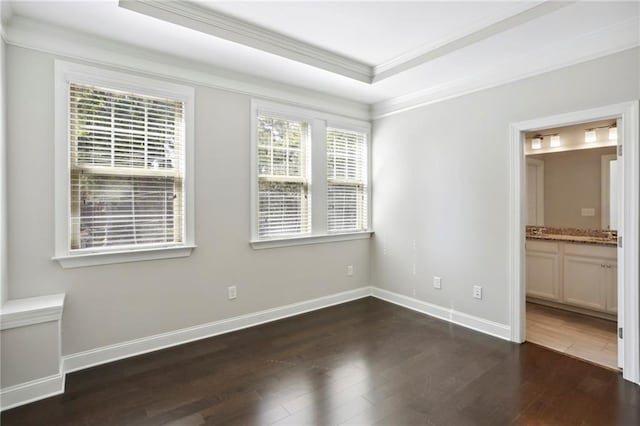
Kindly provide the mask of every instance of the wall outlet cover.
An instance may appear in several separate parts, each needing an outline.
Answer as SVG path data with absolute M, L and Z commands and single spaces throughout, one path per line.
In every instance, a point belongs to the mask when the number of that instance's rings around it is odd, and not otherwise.
M 433 279 L 433 287 L 436 289 L 441 289 L 441 277 L 434 276 Z
M 354 274 L 354 266 L 352 265 L 348 265 L 347 268 L 347 276 L 353 276 Z
M 478 285 L 474 285 L 473 288 L 473 297 L 477 299 L 482 299 L 482 287 Z
M 236 286 L 229 286 L 228 289 L 228 299 L 231 300 L 236 299 L 237 297 L 237 290 Z

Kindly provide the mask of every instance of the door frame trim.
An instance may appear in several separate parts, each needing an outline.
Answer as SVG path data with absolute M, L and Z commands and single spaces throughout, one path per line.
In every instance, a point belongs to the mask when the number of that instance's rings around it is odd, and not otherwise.
M 623 248 L 618 250 L 618 289 L 623 295 L 622 315 L 624 335 L 623 346 L 623 378 L 640 385 L 640 319 L 639 312 L 640 296 L 638 287 L 639 279 L 640 240 L 639 225 L 640 189 L 639 132 L 640 110 L 639 100 L 519 122 L 510 124 L 509 159 L 510 178 L 509 201 L 509 237 L 508 272 L 510 296 L 509 311 L 512 342 L 524 343 L 526 337 L 525 278 L 525 231 L 526 171 L 524 149 L 524 136 L 525 132 L 614 118 L 620 119 L 619 138 L 625 146 L 622 158 L 623 187 L 621 191 L 623 207 L 619 213 L 622 217 L 619 221 L 619 233 L 624 239 Z

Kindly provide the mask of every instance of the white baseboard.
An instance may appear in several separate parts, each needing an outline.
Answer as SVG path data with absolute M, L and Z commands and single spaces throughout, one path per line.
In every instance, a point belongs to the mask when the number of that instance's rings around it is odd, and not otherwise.
M 1 398 L 0 409 L 4 410 L 59 394 L 64 393 L 65 374 L 95 366 L 146 353 L 258 325 L 370 296 L 493 336 L 510 341 L 510 327 L 460 312 L 386 290 L 374 287 L 362 287 L 356 289 L 288 305 L 156 335 L 64 356 L 62 360 L 62 373 L 52 376 L 3 389 L 0 393 Z
M 55 375 L 5 388 L 0 391 L 0 411 L 2 411 L 49 397 L 64 393 L 65 378 L 63 373 Z
M 382 300 L 420 312 L 473 330 L 506 340 L 510 340 L 511 337 L 510 326 L 498 323 L 440 306 L 436 305 L 397 293 L 375 287 L 372 287 L 372 296 Z
M 357 289 L 262 311 L 160 334 L 64 356 L 63 361 L 63 371 L 67 373 L 134 356 L 238 330 L 331 306 L 366 297 L 371 295 L 371 287 L 362 287 Z

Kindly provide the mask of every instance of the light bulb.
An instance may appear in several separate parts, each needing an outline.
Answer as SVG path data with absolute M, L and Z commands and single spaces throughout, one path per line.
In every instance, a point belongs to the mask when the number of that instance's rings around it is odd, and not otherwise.
M 531 148 L 534 149 L 540 149 L 542 146 L 542 137 L 537 136 L 539 137 L 534 137 L 531 141 Z
M 550 146 L 553 147 L 559 147 L 560 145 L 560 136 L 558 135 L 552 135 L 550 138 Z
M 614 141 L 617 140 L 618 136 L 617 133 L 617 127 L 614 126 L 609 128 L 609 139 L 610 141 Z
M 590 129 L 585 131 L 585 142 L 588 143 L 592 143 L 596 142 L 596 130 L 594 129 Z

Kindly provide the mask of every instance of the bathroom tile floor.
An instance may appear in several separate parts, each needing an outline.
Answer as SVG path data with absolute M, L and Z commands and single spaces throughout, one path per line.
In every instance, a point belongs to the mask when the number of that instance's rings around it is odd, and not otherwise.
M 617 323 L 610 321 L 527 302 L 527 319 L 526 340 L 528 341 L 607 368 L 618 370 L 617 363 L 617 338 L 616 333 Z

